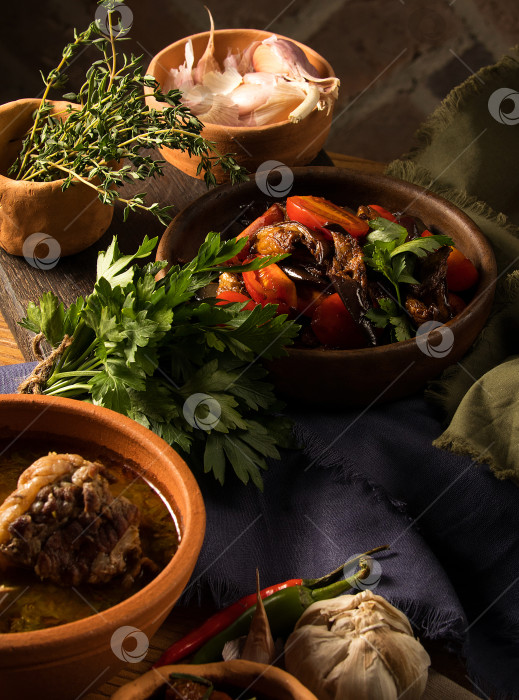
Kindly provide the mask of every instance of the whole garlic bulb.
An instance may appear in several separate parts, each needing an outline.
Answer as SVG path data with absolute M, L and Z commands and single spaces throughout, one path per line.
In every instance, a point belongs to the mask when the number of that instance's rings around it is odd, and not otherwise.
M 313 603 L 303 614 L 286 643 L 285 652 L 286 669 L 295 676 L 321 700 L 396 700 L 402 696 L 406 700 L 418 700 L 425 690 L 430 659 L 426 651 L 414 637 L 407 617 L 383 598 L 367 590 L 354 595 L 343 595 L 333 599 Z

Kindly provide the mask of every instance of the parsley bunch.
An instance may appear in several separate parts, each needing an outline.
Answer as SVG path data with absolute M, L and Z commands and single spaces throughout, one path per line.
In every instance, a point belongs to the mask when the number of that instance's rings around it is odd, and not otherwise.
M 190 465 L 212 474 L 223 485 L 229 466 L 245 484 L 250 480 L 260 488 L 262 484 L 260 470 L 266 468 L 266 457 L 279 458 L 278 447 L 290 443 L 290 422 L 275 414 L 280 408 L 267 377 L 267 371 L 258 360 L 269 360 L 286 354 L 285 346 L 291 344 L 300 329 L 284 315 L 276 315 L 277 306 L 271 305 L 245 310 L 246 303 L 216 305 L 216 299 L 199 299 L 197 292 L 216 279 L 220 272 L 259 269 L 286 256 L 260 258 L 240 267 L 223 267 L 224 263 L 239 254 L 247 239 L 222 242 L 218 233 L 209 233 L 193 261 L 183 266 L 173 266 L 160 281 L 154 277 L 166 266 L 165 262 L 150 263 L 141 267 L 135 261 L 150 254 L 158 241 L 146 238 L 134 255 L 122 255 L 115 238 L 106 252 L 99 254 L 95 287 L 92 294 L 84 299 L 80 297 L 67 310 L 53 293 L 46 292 L 36 304 L 30 303 L 21 325 L 36 333 L 42 333 L 55 352 L 51 367 L 37 391 L 48 395 L 81 398 L 125 414 L 151 429 L 185 455 Z
M 140 181 L 162 174 L 164 162 L 142 153 L 142 149 L 165 147 L 185 151 L 200 159 L 198 173 L 203 172 L 207 185 L 217 184 L 211 167 L 219 164 L 229 175 L 232 183 L 247 179 L 246 171 L 239 166 L 231 155 L 218 153 L 213 144 L 200 135 L 204 126 L 181 101 L 181 92 L 175 89 L 164 94 L 154 77 L 142 74 L 141 57 L 117 55 L 116 43 L 125 39 L 125 29 L 115 33 L 113 20 L 118 4 L 115 0 L 103 0 L 102 5 L 106 8 L 109 37 L 105 36 L 97 24 L 93 23 L 81 33 L 74 32 L 74 41 L 64 48 L 61 63 L 44 78 L 45 88 L 43 97 L 17 159 L 8 171 L 9 175 L 17 180 L 46 182 L 64 178 L 63 189 L 70 187 L 74 181 L 80 181 L 95 190 L 103 203 L 112 204 L 117 200 L 124 204 L 124 220 L 131 210 L 142 209 L 151 212 L 164 224 L 170 220 L 170 207 L 160 207 L 158 203 L 146 204 L 144 191 L 126 199 L 120 195 L 117 188 L 128 182 Z M 46 100 L 51 89 L 63 87 L 67 81 L 66 70 L 79 50 L 89 47 L 97 49 L 102 56 L 88 68 L 85 81 L 78 91 L 63 95 L 63 99 L 75 103 L 59 113 L 51 114 L 52 104 Z M 162 110 L 151 109 L 145 102 L 144 88 L 148 89 L 155 99 L 168 105 Z
M 413 275 L 416 260 L 423 257 L 445 245 L 451 246 L 455 244 L 449 236 L 437 235 L 416 238 L 406 242 L 408 233 L 405 227 L 383 218 L 376 218 L 368 223 L 373 230 L 367 235 L 367 243 L 363 246 L 364 260 L 367 265 L 381 274 L 391 283 L 394 294 L 379 300 L 379 308 L 369 310 L 365 315 L 374 325 L 380 328 L 390 327 L 392 341 L 402 341 L 412 337 L 411 328 L 407 313 L 402 303 L 401 284 L 420 284 Z

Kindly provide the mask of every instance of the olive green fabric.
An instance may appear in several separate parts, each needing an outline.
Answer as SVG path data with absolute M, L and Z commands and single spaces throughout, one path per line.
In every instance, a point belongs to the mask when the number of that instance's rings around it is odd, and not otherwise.
M 419 145 L 407 155 L 389 165 L 387 173 L 423 186 L 447 198 L 464 211 L 479 226 L 493 246 L 498 266 L 498 281 L 492 313 L 483 331 L 467 355 L 428 387 L 426 395 L 443 409 L 448 427 L 434 444 L 488 463 L 499 478 L 511 478 L 519 484 L 519 46 L 494 65 L 483 69 L 452 91 L 417 134 Z M 513 99 L 506 99 L 506 88 Z

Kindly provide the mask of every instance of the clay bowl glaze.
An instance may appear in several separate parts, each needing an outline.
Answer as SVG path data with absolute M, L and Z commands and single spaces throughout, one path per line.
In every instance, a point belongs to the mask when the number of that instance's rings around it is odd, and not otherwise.
M 420 218 L 430 230 L 450 236 L 461 251 L 472 260 L 479 272 L 479 282 L 471 301 L 464 310 L 444 326 L 448 329 L 442 338 L 437 330 L 431 332 L 425 344 L 414 339 L 377 347 L 357 350 L 335 350 L 290 348 L 286 357 L 270 363 L 269 368 L 279 393 L 288 398 L 323 404 L 339 404 L 343 406 L 366 406 L 375 401 L 388 401 L 412 394 L 463 356 L 471 346 L 484 325 L 492 305 L 496 275 L 496 266 L 492 249 L 483 234 L 470 218 L 449 202 L 425 189 L 401 180 L 337 168 L 309 166 L 293 169 L 294 180 L 291 190 L 283 194 L 321 196 L 354 209 L 363 204 L 379 204 L 392 211 L 402 211 Z M 185 262 L 194 257 L 208 231 L 224 232 L 225 238 L 237 235 L 244 227 L 237 221 L 240 212 L 248 208 L 252 217 L 264 211 L 275 199 L 264 196 L 261 191 L 268 191 L 262 182 L 260 191 L 255 180 L 235 186 L 225 185 L 203 195 L 179 213 L 171 223 L 160 241 L 156 259 Z M 275 187 L 277 180 L 273 179 L 270 186 Z M 271 174 L 279 179 L 279 172 Z
M 300 166 L 310 163 L 322 148 L 329 131 L 332 119 L 332 111 L 314 109 L 306 118 L 295 124 L 287 120 L 268 125 L 252 127 L 245 126 L 233 127 L 206 123 L 201 135 L 213 142 L 220 153 L 233 153 L 238 163 L 253 173 L 261 163 L 270 160 L 280 161 L 287 166 Z M 170 69 L 179 67 L 185 61 L 185 45 L 190 38 L 193 45 L 195 65 L 204 53 L 210 32 L 203 32 L 177 41 L 160 51 L 152 60 L 147 69 L 147 74 L 154 76 L 160 85 L 164 84 Z M 251 29 L 226 29 L 214 31 L 215 56 L 221 67 L 230 47 L 234 52 L 243 50 L 255 41 L 261 41 L 271 36 L 273 32 Z M 161 153 L 166 160 L 190 176 L 195 177 L 199 159 L 177 150 L 162 148 Z M 333 69 L 325 59 L 309 47 L 293 41 L 303 50 L 311 64 L 318 70 L 322 78 L 334 76 Z M 151 97 L 147 88 L 146 102 L 150 106 L 160 109 L 163 105 Z M 217 167 L 213 170 L 219 182 L 223 182 L 226 176 L 221 168 Z
M 67 256 L 80 252 L 96 242 L 108 228 L 113 216 L 113 206 L 101 203 L 94 189 L 78 181 L 62 192 L 63 179 L 50 182 L 36 182 L 11 179 L 6 173 L 19 153 L 23 139 L 32 123 L 32 115 L 41 103 L 39 99 L 22 99 L 0 105 L 0 246 L 10 254 L 28 257 L 43 258 L 47 255 Z M 41 248 L 24 248 L 25 241 L 34 233 L 43 234 L 58 241 L 60 250 L 56 251 L 44 242 L 39 244 Z M 53 112 L 63 112 L 70 103 L 59 101 L 51 102 L 54 107 Z
M 259 695 L 267 700 L 318 700 L 315 696 L 293 676 L 280 668 L 243 660 L 196 665 L 178 665 L 164 666 L 149 672 L 132 682 L 123 686 L 112 696 L 112 700 L 151 700 L 156 690 L 167 685 L 167 681 L 171 673 L 179 673 L 195 675 L 206 678 L 212 682 L 216 689 L 220 686 L 231 686 L 238 689 L 244 689 L 239 697 L 252 697 Z
M 58 452 L 61 444 L 78 441 L 78 453 L 81 445 L 88 446 L 88 457 L 111 458 L 127 464 L 140 473 L 158 490 L 176 514 L 181 533 L 180 545 L 170 562 L 149 584 L 129 598 L 99 614 L 57 627 L 28 632 L 0 634 L 0 671 L 1 697 L 11 700 L 27 700 L 37 697 L 43 700 L 68 700 L 92 691 L 119 671 L 126 664 L 112 652 L 111 639 L 114 632 L 123 626 L 136 627 L 150 639 L 172 608 L 188 581 L 202 545 L 205 527 L 205 512 L 202 498 L 194 477 L 181 457 L 155 434 L 128 418 L 107 409 L 70 399 L 29 395 L 2 395 L 0 399 L 0 440 L 19 439 L 21 447 L 44 437 L 46 443 L 55 438 Z

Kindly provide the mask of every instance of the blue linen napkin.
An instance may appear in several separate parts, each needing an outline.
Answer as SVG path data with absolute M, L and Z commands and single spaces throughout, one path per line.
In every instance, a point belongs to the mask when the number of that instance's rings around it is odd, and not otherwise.
M 452 646 L 462 642 L 469 672 L 481 690 L 499 698 L 514 698 L 519 686 L 519 586 L 515 585 L 519 571 L 519 517 L 516 487 L 511 483 L 496 480 L 485 466 L 475 467 L 468 458 L 433 448 L 431 442 L 441 431 L 441 425 L 423 399 L 415 397 L 365 411 L 317 412 L 301 407 L 289 410 L 296 423 L 296 431 L 305 449 L 285 452 L 281 461 L 271 461 L 263 493 L 230 480 L 224 488 L 207 478 L 199 478 L 207 510 L 207 533 L 199 561 L 182 600 L 211 598 L 220 606 L 254 590 L 256 566 L 263 586 L 294 577 L 316 577 L 331 570 L 354 555 L 381 544 L 391 544 L 391 551 L 377 556 L 382 576 L 375 590 L 408 614 L 420 638 L 442 640 Z M 0 392 L 10 393 L 35 364 L 0 367 Z

